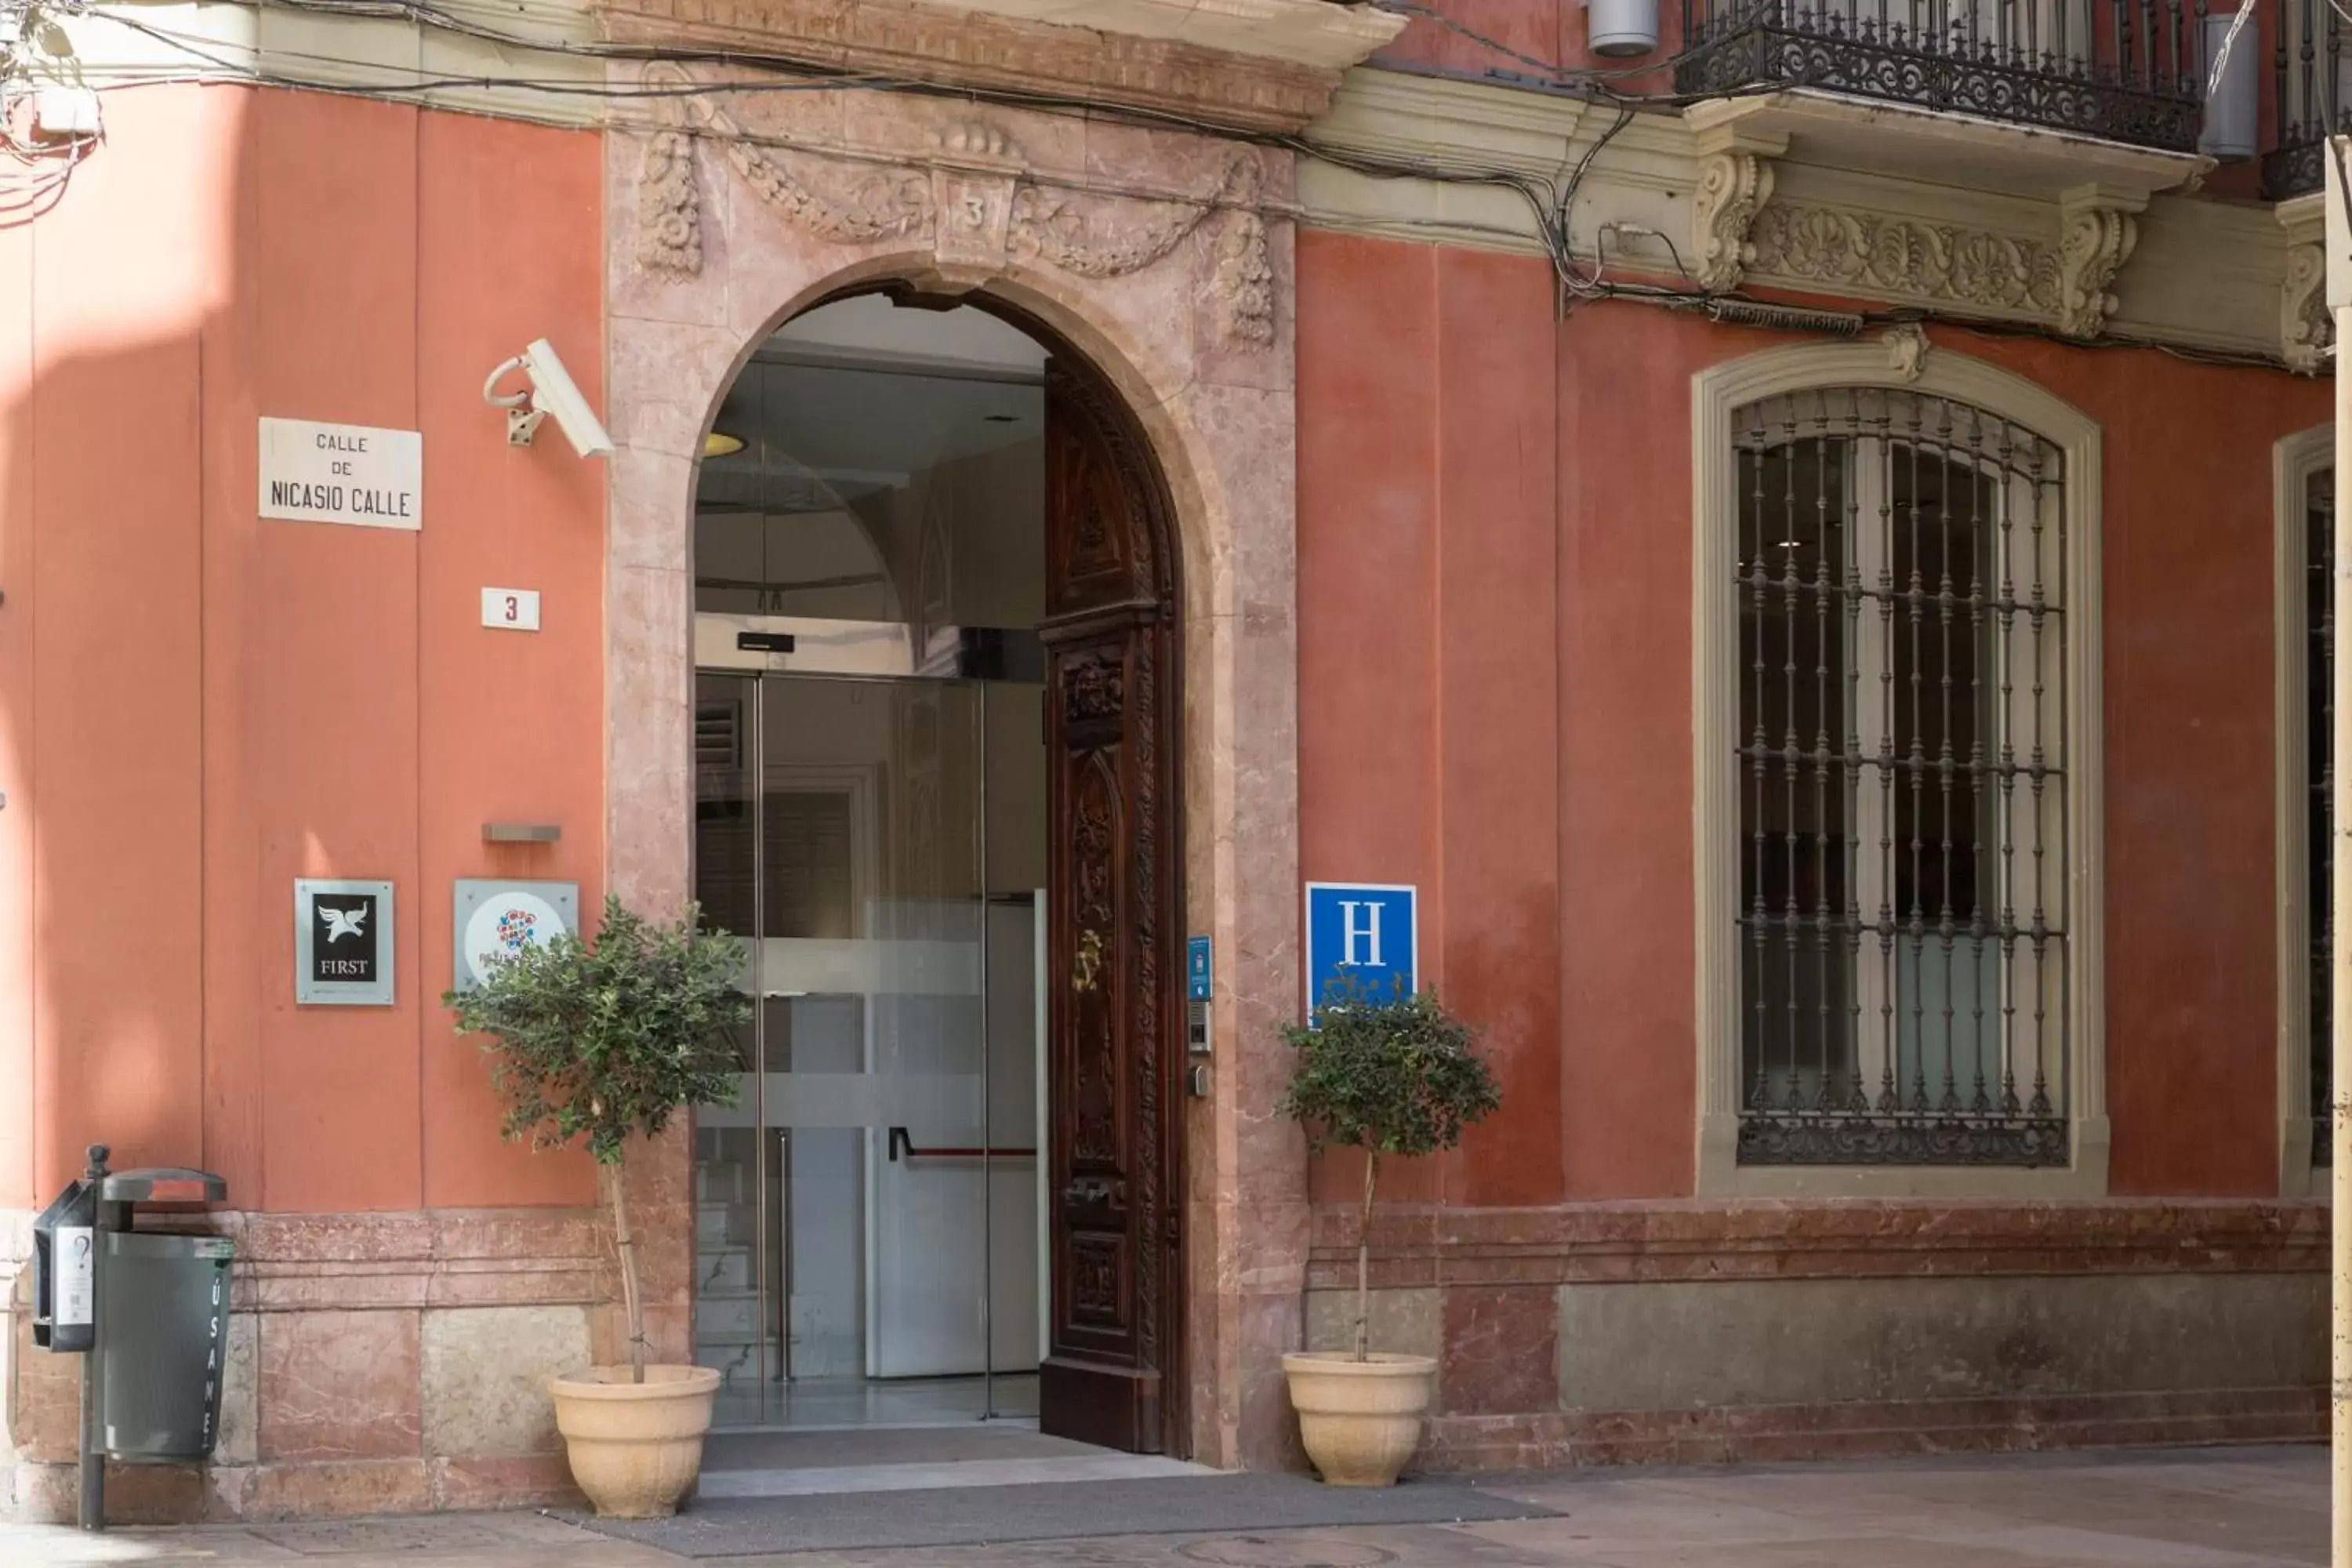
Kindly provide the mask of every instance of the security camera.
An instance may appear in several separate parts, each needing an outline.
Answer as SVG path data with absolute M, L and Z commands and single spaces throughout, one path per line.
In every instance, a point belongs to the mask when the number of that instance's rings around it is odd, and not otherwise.
M 544 339 L 532 342 L 522 354 L 501 363 L 485 381 L 484 401 L 507 411 L 509 441 L 513 445 L 530 447 L 540 423 L 551 413 L 581 458 L 604 457 L 615 450 L 612 438 L 570 375 L 551 344 Z M 530 383 L 530 391 L 500 395 L 497 384 L 516 369 L 523 372 Z

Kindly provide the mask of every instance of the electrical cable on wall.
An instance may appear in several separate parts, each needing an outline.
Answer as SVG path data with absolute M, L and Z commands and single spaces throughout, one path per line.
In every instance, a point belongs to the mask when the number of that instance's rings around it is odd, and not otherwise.
M 212 68 L 162 72 L 110 82 L 109 90 L 226 80 L 411 104 L 420 93 L 472 90 L 529 91 L 559 98 L 646 101 L 704 96 L 863 90 L 898 92 L 1032 110 L 1080 113 L 1148 126 L 1180 129 L 1281 151 L 1366 177 L 1507 190 L 1528 210 L 1530 231 L 1493 229 L 1497 237 L 1533 238 L 1549 258 L 1558 282 L 1563 317 L 1580 303 L 1618 300 L 1699 312 L 1723 300 L 1770 307 L 1741 291 L 1710 292 L 1697 287 L 1673 238 L 1646 226 L 1612 220 L 1601 225 L 1589 257 L 1575 251 L 1570 235 L 1576 202 L 1601 153 L 1643 113 L 1672 110 L 1695 101 L 1769 95 L 1804 85 L 1801 78 L 1758 83 L 1733 92 L 1644 94 L 1620 91 L 1612 82 L 1664 69 L 1685 56 L 1633 68 L 1571 68 L 1526 54 L 1451 18 L 1423 0 L 1383 0 L 1383 8 L 1429 19 L 1543 75 L 1448 72 L 1418 67 L 1412 74 L 1464 75 L 1562 96 L 1615 112 L 1558 182 L 1505 168 L 1468 169 L 1351 151 L 1294 133 L 1246 132 L 1177 110 L 1104 104 L 1073 94 L 947 84 L 824 65 L 777 53 L 719 47 L 649 46 L 522 37 L 453 16 L 423 0 L 227 0 L 244 6 L 413 23 L 510 51 L 627 63 L 699 65 L 765 72 L 762 78 L 708 84 L 625 84 L 526 75 L 463 75 L 305 51 L 270 50 L 270 57 L 320 68 L 379 73 L 396 79 L 364 83 L 303 76 L 215 53 L 218 42 L 79 0 L 62 0 L 53 7 L 69 15 L 100 16 Z M 2006 323 L 1907 307 L 1852 313 L 1864 326 L 1939 323 L 1980 335 L 2039 338 L 2076 347 L 2152 349 L 2193 363 L 2277 368 L 2276 356 L 2185 347 L 2114 332 L 2085 342 L 2033 323 Z M 47 210 L 61 194 L 74 163 L 96 142 L 21 146 L 12 131 L 5 141 L 12 154 L 44 165 L 42 177 L 16 188 L 0 180 L 0 226 Z M 1660 241 L 1683 281 L 1657 283 L 1608 277 L 1608 241 L 1638 236 Z M 698 126 L 681 129 L 694 139 L 793 149 L 792 138 Z M 20 61 L 0 54 L 0 106 L 23 90 Z M 1481 226 L 1400 220 L 1396 226 L 1437 236 Z

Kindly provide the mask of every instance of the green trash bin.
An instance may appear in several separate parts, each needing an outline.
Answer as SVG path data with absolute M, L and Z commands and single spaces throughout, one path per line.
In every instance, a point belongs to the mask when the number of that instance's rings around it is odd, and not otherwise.
M 228 1342 L 232 1242 L 226 1237 L 124 1230 L 102 1232 L 100 1297 L 104 1322 L 97 1349 L 100 1389 L 99 1446 L 107 1458 L 124 1462 L 183 1462 L 207 1458 L 217 1442 Z

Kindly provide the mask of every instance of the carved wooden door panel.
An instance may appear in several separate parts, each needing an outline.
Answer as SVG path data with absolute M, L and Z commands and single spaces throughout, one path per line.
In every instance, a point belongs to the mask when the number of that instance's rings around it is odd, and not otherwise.
M 1164 491 L 1139 435 L 1094 377 L 1050 366 L 1046 382 L 1047 727 L 1050 829 L 1048 964 L 1049 1184 L 1052 1260 L 1051 1346 L 1040 1377 L 1042 1430 L 1132 1452 L 1181 1451 L 1180 1102 L 1172 1047 L 1178 791 L 1173 716 L 1181 698 L 1175 668 Z

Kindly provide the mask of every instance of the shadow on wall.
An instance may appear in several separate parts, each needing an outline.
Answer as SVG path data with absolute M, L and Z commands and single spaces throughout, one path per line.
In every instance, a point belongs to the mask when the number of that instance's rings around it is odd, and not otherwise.
M 323 95 L 193 84 L 107 95 L 105 136 L 52 205 L 0 228 L 0 1212 L 37 1207 L 81 1169 L 86 1143 L 110 1143 L 115 1165 L 197 1164 L 226 1175 L 234 1209 L 362 1215 L 594 1202 L 587 1160 L 502 1144 L 488 1075 L 436 1001 L 451 973 L 451 880 L 500 875 L 577 881 L 586 909 L 602 898 L 603 473 L 557 439 L 516 451 L 479 393 L 485 373 L 536 336 L 558 342 L 592 404 L 602 405 L 601 154 L 594 135 Z M 260 416 L 423 431 L 425 531 L 258 520 Z M 394 1006 L 294 1008 L 292 881 L 328 875 L 395 884 Z M 9 1445 L 55 1457 L 54 1400 L 27 1397 L 47 1357 L 25 1355 L 29 1275 L 10 1269 Z M 497 584 L 540 590 L 543 630 L 528 637 L 483 629 L 479 589 Z M 556 845 L 488 847 L 481 825 L 500 819 L 561 823 Z M 534 249 L 528 268 L 500 264 L 515 230 L 578 240 Z M 26 1250 L 19 1223 L 0 1258 Z

